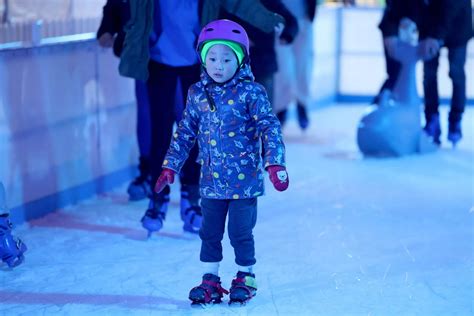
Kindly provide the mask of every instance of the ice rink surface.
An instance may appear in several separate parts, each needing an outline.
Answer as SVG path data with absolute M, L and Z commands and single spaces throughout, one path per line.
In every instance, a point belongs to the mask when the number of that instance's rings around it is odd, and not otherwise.
M 25 263 L 13 270 L 0 264 L 0 315 L 474 315 L 474 108 L 467 108 L 463 122 L 464 138 L 455 150 L 450 147 L 443 132 L 443 146 L 434 154 L 387 159 L 366 159 L 360 155 L 355 140 L 357 123 L 366 107 L 337 104 L 311 112 L 311 128 L 303 134 L 292 120 L 284 129 L 291 188 L 283 193 L 276 192 L 267 179 L 267 195 L 259 199 L 258 222 L 255 231 L 257 262 L 255 269 L 258 286 L 257 296 L 245 307 L 231 308 L 225 303 L 206 310 L 192 309 L 187 298 L 190 289 L 200 283 L 201 269 L 199 262 L 200 241 L 198 237 L 183 233 L 179 212 L 179 185 L 172 186 L 171 206 L 163 230 L 147 240 L 139 221 L 147 205 L 147 201 L 127 202 L 126 185 L 116 190 L 16 227 L 14 233 L 28 245 Z M 232 249 L 226 236 L 220 275 L 225 289 L 229 287 L 236 270 Z M 443 127 L 446 132 L 447 110 L 444 106 L 441 115 Z

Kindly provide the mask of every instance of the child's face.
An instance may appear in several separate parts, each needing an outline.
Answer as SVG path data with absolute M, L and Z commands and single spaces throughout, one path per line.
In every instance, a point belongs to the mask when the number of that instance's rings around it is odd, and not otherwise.
M 227 81 L 233 77 L 238 68 L 238 62 L 237 58 L 231 48 L 225 45 L 221 44 L 216 44 L 211 47 L 207 53 L 205 62 L 207 74 L 215 81 L 219 83 L 222 83 Z

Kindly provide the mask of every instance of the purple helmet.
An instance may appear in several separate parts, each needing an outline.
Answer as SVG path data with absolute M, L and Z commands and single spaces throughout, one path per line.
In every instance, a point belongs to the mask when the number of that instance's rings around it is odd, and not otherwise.
M 237 23 L 230 20 L 224 19 L 216 20 L 209 23 L 202 29 L 198 38 L 197 51 L 200 52 L 204 44 L 209 41 L 214 40 L 227 40 L 232 41 L 242 46 L 243 49 L 247 56 L 249 56 L 249 39 L 247 34 L 245 30 L 242 26 Z

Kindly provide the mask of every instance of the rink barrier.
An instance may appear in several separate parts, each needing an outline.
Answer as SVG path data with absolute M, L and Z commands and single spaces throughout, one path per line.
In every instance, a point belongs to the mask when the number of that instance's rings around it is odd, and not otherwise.
M 15 207 L 10 210 L 11 218 L 12 222 L 19 224 L 34 219 L 42 217 L 53 211 L 61 209 L 70 205 L 79 203 L 94 196 L 107 193 L 114 189 L 119 185 L 129 181 L 132 175 L 136 173 L 137 166 L 130 166 L 103 176 L 97 178 L 82 184 L 67 189 L 60 192 L 56 192 L 47 196 L 38 199 Z
M 5 185 L 12 218 L 16 224 L 30 220 L 122 185 L 136 175 L 137 170 L 135 165 L 138 161 L 138 147 L 135 136 L 136 122 L 136 111 L 133 80 L 118 76 L 118 60 L 109 49 L 100 48 L 96 42 L 94 33 L 83 34 L 41 39 L 41 45 L 29 47 L 10 45 L 0 50 L 0 133 L 0 177 Z

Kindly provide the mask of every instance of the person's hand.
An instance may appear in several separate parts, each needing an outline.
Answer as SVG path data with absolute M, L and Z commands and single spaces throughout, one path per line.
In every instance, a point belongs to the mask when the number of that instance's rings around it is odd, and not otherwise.
M 429 37 L 428 37 L 420 43 L 421 54 L 427 59 L 430 59 L 436 56 L 441 48 L 441 42 L 437 39 Z
M 283 23 L 279 23 L 274 27 L 275 35 L 276 37 L 280 37 L 280 36 L 282 33 L 285 26 Z
M 383 39 L 385 48 L 389 56 L 393 57 L 395 53 L 398 43 L 399 40 L 397 36 L 388 36 Z
M 114 42 L 114 38 L 113 37 L 110 33 L 106 32 L 99 37 L 98 41 L 100 46 L 105 48 L 109 48 L 113 46 Z
M 173 170 L 165 168 L 164 167 L 155 185 L 154 190 L 157 193 L 161 192 L 167 185 L 174 183 L 174 179 L 175 173 Z
M 288 188 L 289 184 L 289 179 L 288 174 L 285 167 L 277 165 L 273 165 L 266 168 L 269 174 L 270 181 L 271 181 L 276 190 L 280 191 L 284 191 Z

